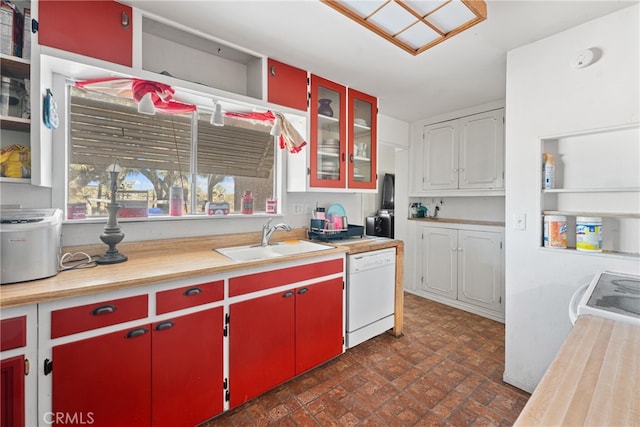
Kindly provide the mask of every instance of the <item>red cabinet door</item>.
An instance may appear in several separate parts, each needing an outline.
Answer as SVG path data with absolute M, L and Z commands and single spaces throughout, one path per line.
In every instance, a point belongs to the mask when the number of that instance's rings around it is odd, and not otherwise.
M 132 66 L 132 8 L 117 2 L 107 0 L 81 1 L 40 0 L 38 4 L 39 24 L 39 44 L 44 45 L 127 66 Z
M 22 355 L 0 361 L 0 427 L 19 427 L 24 426 L 25 422 L 25 357 Z
M 310 169 L 309 186 L 319 188 L 346 188 L 347 169 L 346 165 L 347 153 L 346 128 L 347 116 L 346 87 L 322 78 L 312 75 L 311 80 L 310 115 L 310 157 L 309 161 Z
M 348 149 L 349 153 L 348 172 L 348 187 L 360 189 L 376 189 L 377 183 L 377 98 L 349 88 L 348 93 L 348 128 L 349 140 Z
M 95 427 L 130 426 L 147 426 L 151 424 L 151 395 L 150 391 L 151 375 L 150 363 L 151 353 L 151 333 L 149 324 L 138 328 L 119 331 L 53 347 L 52 412 L 75 415 L 76 422 L 82 421 Z
M 201 423 L 223 411 L 223 308 L 219 307 L 153 324 L 152 347 L 152 426 L 157 427 L 176 427 L 181 426 L 190 427 Z
M 296 347 L 296 375 L 314 367 L 342 353 L 343 341 L 343 281 L 341 277 L 327 281 L 296 289 L 296 329 L 295 333 Z
M 4 319 L 0 320 L 0 351 L 5 351 L 26 346 L 26 335 L 27 331 L 26 324 L 26 316 L 20 316 L 12 318 Z
M 268 102 L 301 110 L 307 110 L 307 71 L 279 62 L 269 58 L 268 61 Z
M 291 290 L 236 303 L 230 305 L 229 338 L 229 372 L 230 406 L 234 407 L 286 381 L 294 376 L 294 319 L 295 293 Z

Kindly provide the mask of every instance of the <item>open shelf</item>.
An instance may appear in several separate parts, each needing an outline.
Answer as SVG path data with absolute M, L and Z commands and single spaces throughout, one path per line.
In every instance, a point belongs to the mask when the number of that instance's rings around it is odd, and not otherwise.
M 555 136 L 541 139 L 540 163 L 542 167 L 542 153 L 552 154 L 555 161 L 555 189 L 540 189 L 541 216 L 550 215 L 566 217 L 567 248 L 544 248 L 551 250 L 607 256 L 640 257 L 640 169 L 640 125 L 637 123 L 628 125 Z M 601 231 L 602 235 L 602 251 L 579 251 L 575 249 L 576 241 L 576 224 L 578 217 L 598 217 L 602 219 Z M 543 245 L 544 226 L 540 220 L 541 245 Z M 543 174 L 541 169 L 540 184 Z

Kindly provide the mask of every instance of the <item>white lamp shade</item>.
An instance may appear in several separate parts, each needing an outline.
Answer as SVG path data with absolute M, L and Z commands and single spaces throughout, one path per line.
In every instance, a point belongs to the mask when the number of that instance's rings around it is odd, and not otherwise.
M 149 92 L 143 96 L 138 104 L 138 112 L 142 114 L 153 115 L 156 113 L 154 105 L 151 97 L 151 93 Z
M 223 116 L 220 103 L 216 102 L 215 109 L 215 110 L 211 117 L 210 123 L 215 126 L 224 126 L 224 116 Z

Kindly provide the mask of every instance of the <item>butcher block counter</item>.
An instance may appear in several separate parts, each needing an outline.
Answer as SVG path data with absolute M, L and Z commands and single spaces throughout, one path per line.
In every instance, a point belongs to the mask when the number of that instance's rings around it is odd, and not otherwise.
M 569 336 L 515 423 L 516 426 L 640 426 L 640 326 L 614 321 L 596 316 L 583 316 L 579 317 Z
M 311 252 L 275 258 L 241 262 L 232 260 L 213 250 L 217 248 L 257 244 L 261 238 L 261 232 L 253 232 L 203 237 L 133 242 L 123 242 L 116 247 L 119 251 L 128 257 L 128 261 L 116 264 L 64 271 L 50 278 L 21 283 L 0 286 L 0 308 L 7 308 L 142 286 L 164 282 L 261 266 L 306 259 L 334 253 L 354 253 L 387 248 L 396 247 L 396 305 L 397 311 L 394 335 L 402 335 L 402 300 L 403 296 L 402 269 L 403 241 L 388 239 L 358 239 L 344 245 L 339 241 L 332 243 L 323 242 L 333 248 L 317 252 Z M 271 238 L 272 242 L 284 241 L 292 239 L 307 239 L 307 229 L 299 228 L 290 232 L 276 231 Z M 106 244 L 77 247 L 67 247 L 62 251 L 72 253 L 81 251 L 93 256 L 103 255 L 107 248 Z

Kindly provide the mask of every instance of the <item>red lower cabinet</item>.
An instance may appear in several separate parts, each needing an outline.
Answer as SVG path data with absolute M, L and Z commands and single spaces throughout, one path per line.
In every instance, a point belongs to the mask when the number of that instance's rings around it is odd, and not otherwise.
M 0 427 L 20 427 L 25 425 L 25 357 L 21 355 L 1 360 L 0 365 Z
M 195 426 L 223 411 L 223 308 L 219 307 L 200 312 L 174 318 L 154 324 L 152 338 L 152 379 L 152 426 L 157 427 Z
M 223 408 L 223 308 L 219 307 L 158 322 L 65 344 L 54 346 L 52 352 L 53 414 L 64 414 L 63 425 L 73 418 L 75 424 L 88 424 L 94 426 L 172 426 L 194 426 L 222 412 Z
M 294 318 L 295 294 L 292 290 L 245 301 L 230 305 L 229 366 L 230 406 L 234 407 L 284 382 L 294 376 Z
M 230 407 L 235 407 L 307 370 L 316 366 L 341 353 L 343 346 L 343 282 L 341 278 L 329 280 L 233 304 L 230 305 L 229 369 Z
M 71 418 L 76 420 L 75 424 L 89 424 L 95 427 L 106 426 L 150 426 L 151 408 L 151 396 L 150 392 L 151 374 L 150 364 L 151 350 L 151 334 L 150 325 L 119 331 L 53 347 L 52 396 L 53 414 L 64 414 L 59 424 L 55 422 L 58 417 L 54 417 L 54 425 L 63 425 Z
M 314 367 L 342 353 L 343 343 L 343 281 L 340 277 L 306 287 L 296 289 L 296 363 L 296 375 Z

